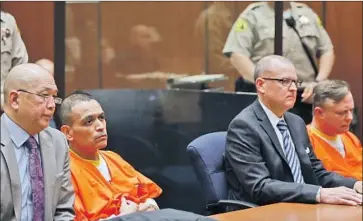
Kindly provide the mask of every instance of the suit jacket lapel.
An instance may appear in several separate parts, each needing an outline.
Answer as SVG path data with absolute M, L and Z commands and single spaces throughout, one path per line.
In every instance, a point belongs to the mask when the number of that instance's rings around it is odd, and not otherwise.
M 39 142 L 41 151 L 43 170 L 44 177 L 45 205 L 45 220 L 52 219 L 52 214 L 48 214 L 53 211 L 52 210 L 52 206 L 53 190 L 55 180 L 54 180 L 56 172 L 55 172 L 54 168 L 56 167 L 52 166 L 55 162 L 52 146 L 51 147 L 52 142 L 50 140 L 49 136 L 43 131 L 39 133 Z
M 14 149 L 15 147 L 12 142 L 4 121 L 4 117 L 2 115 L 1 120 L 1 151 L 4 157 L 6 164 L 8 168 L 11 184 L 11 188 L 12 194 L 15 213 L 16 219 L 20 221 L 21 203 L 21 187 L 19 171 L 16 158 Z M 1 168 L 1 170 L 2 170 L 6 168 Z
M 279 141 L 275 131 L 272 125 L 265 112 L 260 104 L 258 100 L 256 100 L 253 105 L 253 110 L 254 108 L 257 119 L 260 121 L 260 126 L 263 128 L 270 138 L 275 148 L 284 161 L 287 163 L 287 161 L 285 157 L 285 155 Z

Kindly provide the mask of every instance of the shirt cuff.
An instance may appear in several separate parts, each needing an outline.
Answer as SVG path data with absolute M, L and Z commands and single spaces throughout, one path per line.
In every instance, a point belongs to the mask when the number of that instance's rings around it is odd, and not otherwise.
M 321 201 L 321 187 L 320 187 L 317 192 L 316 197 L 317 204 L 318 203 L 322 202 Z

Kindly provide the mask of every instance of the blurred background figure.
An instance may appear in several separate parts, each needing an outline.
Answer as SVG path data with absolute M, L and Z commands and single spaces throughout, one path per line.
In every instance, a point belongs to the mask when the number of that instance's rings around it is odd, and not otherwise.
M 195 30 L 197 37 L 203 38 L 203 42 L 208 41 L 208 46 L 209 47 L 205 48 L 208 62 L 206 70 L 207 74 L 224 74 L 228 76 L 228 81 L 223 85 L 225 90 L 230 91 L 234 91 L 234 83 L 239 75 L 237 70 L 230 62 L 228 58 L 221 53 L 223 49 L 226 40 L 228 36 L 228 33 L 232 27 L 233 23 L 232 18 L 232 13 L 230 9 L 226 6 L 224 2 L 213 2 L 207 9 L 203 10 L 199 16 L 196 21 Z
M 160 69 L 160 63 L 158 58 L 158 54 L 155 49 L 156 44 L 162 41 L 162 39 L 159 33 L 155 27 L 140 24 L 133 27 L 130 32 L 129 45 L 123 53 L 118 54 L 118 66 L 117 70 L 123 74 L 129 74 L 146 73 L 156 71 Z
M 53 77 L 54 79 L 54 64 L 51 60 L 44 58 L 37 60 L 36 63 L 36 64 L 40 66 L 49 72 Z M 57 127 L 57 126 L 53 117 L 50 122 L 49 126 L 56 129 Z
M 6 78 L 9 72 L 14 66 L 28 62 L 28 54 L 24 43 L 21 37 L 20 31 L 17 26 L 15 18 L 10 14 L 6 12 L 1 11 L 1 44 L 1 104 L 1 112 L 2 114 L 2 109 L 4 102 L 3 91 L 5 78 Z

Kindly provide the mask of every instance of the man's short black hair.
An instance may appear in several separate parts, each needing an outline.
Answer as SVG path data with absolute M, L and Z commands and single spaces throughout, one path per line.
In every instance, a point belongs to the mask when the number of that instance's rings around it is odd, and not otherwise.
M 76 90 L 65 98 L 62 103 L 60 107 L 59 113 L 61 122 L 61 125 L 68 125 L 68 126 L 72 125 L 72 115 L 71 117 L 72 108 L 81 102 L 96 100 L 92 95 L 86 92 L 80 90 Z

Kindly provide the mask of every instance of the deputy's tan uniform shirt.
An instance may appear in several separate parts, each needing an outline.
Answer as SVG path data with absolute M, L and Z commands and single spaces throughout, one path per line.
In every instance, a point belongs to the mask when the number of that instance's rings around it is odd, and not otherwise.
M 13 16 L 8 13 L 1 11 L 1 108 L 3 105 L 3 91 L 4 81 L 12 67 L 24 63 L 28 63 L 28 54 L 24 43 L 21 37 L 15 20 Z
M 230 32 L 224 47 L 223 52 L 226 56 L 230 56 L 234 52 L 249 56 L 255 65 L 263 57 L 274 54 L 275 18 L 275 13 L 273 8 L 269 6 L 267 2 L 251 3 L 241 14 L 233 26 Z M 300 3 L 290 2 L 291 7 L 290 12 L 296 23 L 296 28 L 303 40 L 307 45 L 317 64 L 317 59 L 323 54 L 334 49 L 331 40 L 326 31 L 321 24 L 319 17 L 307 5 Z M 285 21 L 283 23 L 283 56 L 291 60 L 295 66 L 299 80 L 306 82 L 310 82 L 315 80 L 314 70 L 305 52 L 298 36 L 294 30 L 287 25 Z

